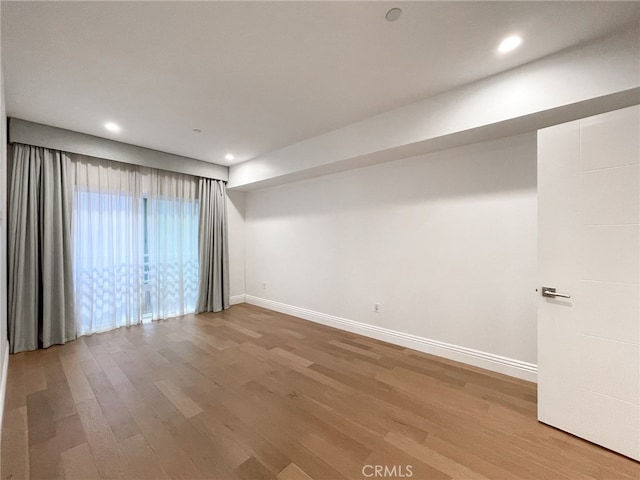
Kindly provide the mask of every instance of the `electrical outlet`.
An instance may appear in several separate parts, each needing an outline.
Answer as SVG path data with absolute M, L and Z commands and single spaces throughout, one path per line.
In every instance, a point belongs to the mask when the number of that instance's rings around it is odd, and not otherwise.
M 262 284 L 263 290 L 266 290 L 267 288 L 267 283 L 265 282 Z
M 379 313 L 380 311 L 380 307 L 379 303 L 374 303 L 374 311 L 375 313 Z

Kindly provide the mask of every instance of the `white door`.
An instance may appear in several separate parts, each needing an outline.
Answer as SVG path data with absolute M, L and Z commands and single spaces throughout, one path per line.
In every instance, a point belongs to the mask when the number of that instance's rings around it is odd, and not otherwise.
M 543 422 L 640 461 L 640 141 L 640 107 L 636 106 L 544 129 L 538 132 L 539 301 L 538 308 L 538 419 Z M 571 297 L 542 297 L 542 287 L 554 287 L 557 292 Z

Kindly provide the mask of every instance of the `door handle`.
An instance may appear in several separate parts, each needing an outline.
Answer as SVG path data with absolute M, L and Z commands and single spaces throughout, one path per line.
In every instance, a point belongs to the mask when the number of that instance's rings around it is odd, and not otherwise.
M 543 285 L 542 290 L 542 296 L 547 297 L 554 298 L 558 297 L 565 298 L 571 298 L 571 296 L 570 295 L 556 292 L 556 288 L 554 287 L 544 287 Z

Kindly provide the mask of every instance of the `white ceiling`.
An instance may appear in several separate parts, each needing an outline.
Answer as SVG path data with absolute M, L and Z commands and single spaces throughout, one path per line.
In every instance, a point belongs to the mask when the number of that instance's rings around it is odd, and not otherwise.
M 2 55 L 8 115 L 221 164 L 238 162 L 514 67 L 614 32 L 640 21 L 640 2 L 182 2 L 2 2 Z M 521 49 L 501 57 L 494 52 L 501 38 L 515 32 L 525 38 Z M 396 5 L 405 11 L 397 22 L 386 22 L 385 12 Z M 111 120 L 123 127 L 119 134 L 108 133 L 102 125 Z M 228 151 L 236 155 L 236 162 L 227 162 L 223 157 Z

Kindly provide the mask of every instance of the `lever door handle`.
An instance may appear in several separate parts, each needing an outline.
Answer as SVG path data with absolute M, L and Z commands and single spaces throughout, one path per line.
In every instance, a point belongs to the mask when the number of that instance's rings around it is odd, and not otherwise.
M 542 290 L 542 296 L 547 297 L 554 298 L 558 297 L 565 298 L 571 298 L 571 296 L 570 295 L 557 292 L 555 287 L 544 287 L 543 285 Z

